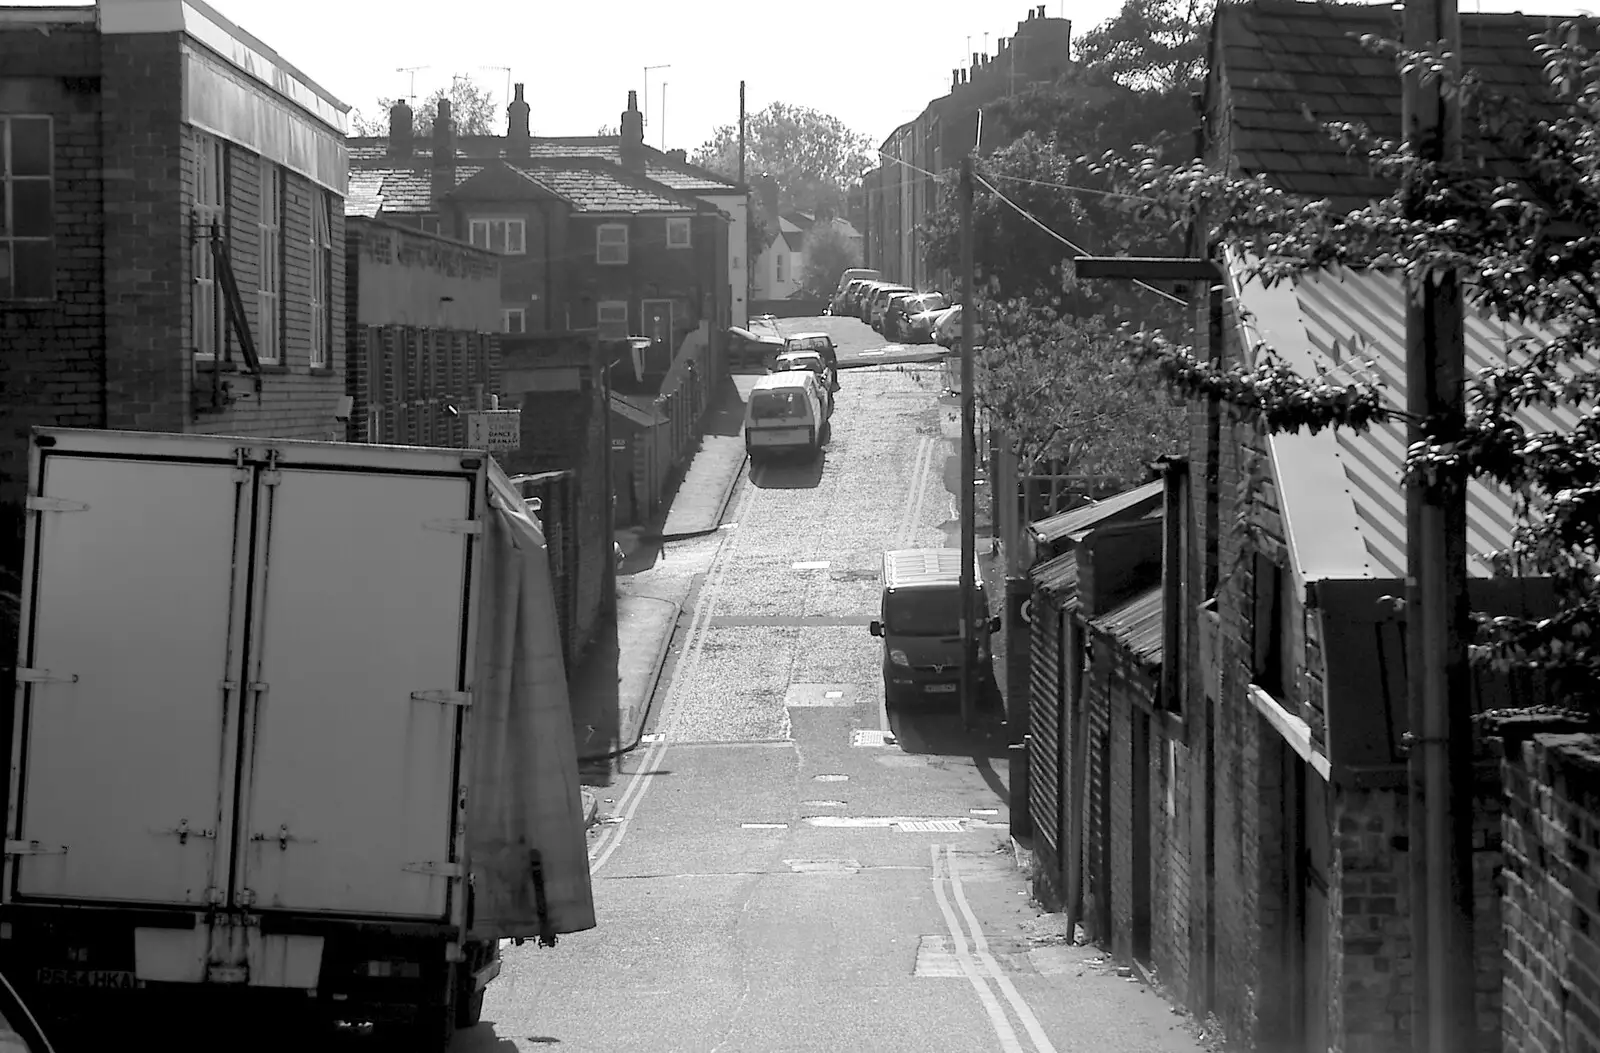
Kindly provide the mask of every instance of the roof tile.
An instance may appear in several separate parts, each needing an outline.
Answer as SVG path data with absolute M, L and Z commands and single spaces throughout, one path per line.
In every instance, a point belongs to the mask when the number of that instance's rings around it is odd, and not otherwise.
M 677 190 L 716 193 L 736 193 L 739 187 L 733 180 L 646 146 L 646 177 Z M 603 161 L 615 165 L 621 164 L 620 138 L 615 136 L 537 137 L 530 141 L 529 160 L 578 159 Z M 519 159 L 508 156 L 506 139 L 499 136 L 462 136 L 457 141 L 458 157 L 480 160 L 504 159 L 516 164 Z M 388 157 L 388 143 L 386 137 L 351 137 L 347 140 L 352 166 L 383 166 L 394 159 Z M 424 162 L 431 158 L 431 140 L 421 136 L 414 143 L 413 158 Z

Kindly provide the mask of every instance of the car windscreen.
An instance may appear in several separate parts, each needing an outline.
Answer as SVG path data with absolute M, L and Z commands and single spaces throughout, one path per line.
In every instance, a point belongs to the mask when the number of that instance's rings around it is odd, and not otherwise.
M 808 415 L 806 401 L 802 392 L 795 390 L 780 390 L 776 391 L 759 391 L 752 394 L 750 406 L 751 419 L 757 421 L 773 420 L 806 419 Z
M 959 634 L 960 603 L 960 590 L 954 587 L 933 589 L 925 588 L 888 593 L 884 606 L 884 621 L 887 631 L 899 635 L 926 636 L 953 636 Z
M 909 313 L 919 313 L 944 309 L 948 305 L 944 297 L 939 294 L 929 294 L 919 299 L 914 306 L 908 306 Z
M 826 337 L 793 338 L 788 342 L 786 350 L 790 352 L 813 352 L 821 354 L 830 348 L 830 340 Z

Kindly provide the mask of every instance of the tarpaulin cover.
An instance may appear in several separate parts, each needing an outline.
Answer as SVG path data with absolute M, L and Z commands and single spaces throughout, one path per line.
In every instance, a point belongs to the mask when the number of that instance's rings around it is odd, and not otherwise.
M 593 928 L 595 921 L 574 738 L 546 544 L 540 524 L 525 509 L 523 499 L 492 459 L 489 466 L 490 505 L 484 516 L 481 618 L 471 710 L 467 853 L 473 882 L 474 906 L 468 937 L 477 939 L 551 936 Z M 535 879 L 536 865 L 542 876 L 542 920 L 540 887 Z

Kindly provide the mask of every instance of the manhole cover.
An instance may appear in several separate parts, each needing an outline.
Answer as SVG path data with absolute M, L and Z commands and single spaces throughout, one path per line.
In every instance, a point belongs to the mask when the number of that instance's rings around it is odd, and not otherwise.
M 959 833 L 964 831 L 964 826 L 962 821 L 958 819 L 931 819 L 929 820 L 912 820 L 897 822 L 894 828 L 900 832 L 926 832 Z
M 852 859 L 801 859 L 797 860 L 783 860 L 796 873 L 854 873 L 861 869 L 860 861 Z
M 892 734 L 878 729 L 857 729 L 852 732 L 851 746 L 856 747 L 875 747 L 880 748 L 895 744 L 896 740 Z
M 983 853 L 950 850 L 939 854 L 934 863 L 933 876 L 939 878 L 953 876 L 965 881 L 997 880 L 1017 876 L 1017 871 L 1014 859 L 1010 852 L 998 853 Z M 968 830 L 972 824 L 963 824 Z
M 848 707 L 855 703 L 859 694 L 859 685 L 822 683 L 812 684 L 799 683 L 790 685 L 786 692 L 784 702 L 787 707 Z
M 917 978 L 944 978 L 965 976 L 952 939 L 949 935 L 929 935 L 920 938 L 914 974 Z M 986 953 L 1003 972 L 1018 974 L 1033 973 L 1037 971 L 1024 942 L 1009 938 L 991 938 L 986 938 Z M 986 973 L 985 965 L 980 959 L 976 946 L 970 939 L 965 942 L 966 953 L 973 967 L 982 975 Z

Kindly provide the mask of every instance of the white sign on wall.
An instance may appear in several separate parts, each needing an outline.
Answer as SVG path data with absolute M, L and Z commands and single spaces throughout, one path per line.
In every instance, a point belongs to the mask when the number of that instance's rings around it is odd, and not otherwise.
M 474 449 L 513 450 L 520 448 L 520 409 L 473 412 L 467 413 L 467 446 Z

